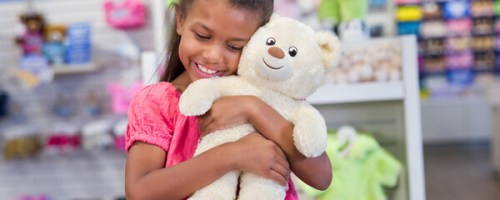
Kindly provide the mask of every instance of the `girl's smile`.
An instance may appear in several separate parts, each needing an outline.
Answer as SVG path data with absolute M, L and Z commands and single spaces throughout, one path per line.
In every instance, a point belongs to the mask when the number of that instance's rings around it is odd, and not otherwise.
M 224 75 L 224 71 L 220 71 L 212 69 L 210 68 L 212 67 L 208 66 L 198 63 L 194 62 L 191 62 L 195 65 L 193 67 L 200 77 L 205 78 L 217 77 L 222 76 Z

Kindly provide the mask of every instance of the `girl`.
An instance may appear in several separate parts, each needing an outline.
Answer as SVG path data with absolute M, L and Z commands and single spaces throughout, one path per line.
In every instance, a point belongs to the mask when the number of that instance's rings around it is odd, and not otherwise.
M 176 18 L 170 43 L 167 67 L 159 83 L 145 87 L 135 96 L 129 107 L 129 122 L 126 134 L 128 156 L 126 164 L 125 185 L 127 199 L 184 199 L 199 189 L 211 183 L 229 171 L 236 170 L 248 172 L 268 178 L 289 186 L 286 199 L 297 199 L 296 191 L 290 179 L 291 170 L 302 180 L 316 189 L 326 189 L 331 181 L 331 169 L 329 160 L 326 154 L 313 158 L 305 158 L 294 148 L 292 136 L 293 125 L 286 120 L 269 106 L 257 98 L 250 96 L 242 96 L 222 97 L 215 102 L 208 113 L 200 117 L 187 117 L 179 113 L 178 102 L 181 93 L 191 82 L 203 78 L 232 75 L 236 73 L 241 51 L 258 27 L 266 23 L 272 14 L 273 0 L 181 0 L 176 5 Z M 253 124 L 258 133 L 253 133 L 235 142 L 227 143 L 193 157 L 199 138 L 206 134 L 222 128 L 248 122 Z

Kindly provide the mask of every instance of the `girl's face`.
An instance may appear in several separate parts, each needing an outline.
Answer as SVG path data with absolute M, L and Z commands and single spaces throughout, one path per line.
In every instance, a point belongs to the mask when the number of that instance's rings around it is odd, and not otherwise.
M 226 0 L 196 0 L 186 14 L 177 12 L 176 18 L 177 22 L 176 32 L 181 36 L 179 48 L 179 56 L 181 61 L 185 68 L 191 82 L 203 78 L 232 75 L 236 73 L 242 49 L 246 44 L 257 29 L 260 23 L 259 18 L 255 14 L 250 11 L 232 8 Z

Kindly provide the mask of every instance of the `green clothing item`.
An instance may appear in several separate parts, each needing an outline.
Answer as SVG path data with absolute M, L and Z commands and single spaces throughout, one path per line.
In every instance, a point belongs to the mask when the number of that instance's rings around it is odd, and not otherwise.
M 320 20 L 328 21 L 332 22 L 336 24 L 340 24 L 342 22 L 350 21 L 354 19 L 359 19 L 363 20 L 366 16 L 368 11 L 368 0 L 322 0 L 318 9 L 318 16 Z
M 495 9 L 495 13 L 496 15 L 500 15 L 500 1 L 495 1 L 494 5 Z
M 394 187 L 397 183 L 401 169 L 401 165 L 395 158 L 382 148 L 374 138 L 366 134 L 358 134 L 357 139 L 355 140 L 349 153 L 345 158 L 340 153 L 343 145 L 338 143 L 335 133 L 329 133 L 328 138 L 328 144 L 326 152 L 329 156 L 331 162 L 333 179 L 329 188 L 324 191 L 316 190 L 299 181 L 298 186 L 305 191 L 305 193 L 319 200 L 383 200 L 387 199 L 384 191 L 384 187 Z

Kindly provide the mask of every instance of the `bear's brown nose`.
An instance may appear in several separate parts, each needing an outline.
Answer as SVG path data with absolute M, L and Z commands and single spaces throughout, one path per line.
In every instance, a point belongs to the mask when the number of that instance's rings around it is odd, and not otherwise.
M 272 56 L 279 59 L 283 59 L 285 56 L 284 52 L 279 48 L 277 47 L 271 47 L 268 49 L 268 53 Z

